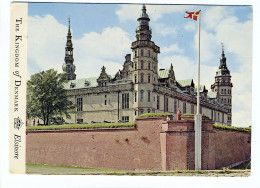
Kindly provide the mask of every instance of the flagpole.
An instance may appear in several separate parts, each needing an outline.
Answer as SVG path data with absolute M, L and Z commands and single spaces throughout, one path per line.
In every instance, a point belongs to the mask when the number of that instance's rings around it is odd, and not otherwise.
M 195 118 L 195 170 L 201 170 L 201 135 L 202 137 L 201 131 L 202 117 L 200 113 L 200 30 L 201 14 L 201 10 L 199 14 L 198 29 L 198 78 L 197 95 L 197 112 Z

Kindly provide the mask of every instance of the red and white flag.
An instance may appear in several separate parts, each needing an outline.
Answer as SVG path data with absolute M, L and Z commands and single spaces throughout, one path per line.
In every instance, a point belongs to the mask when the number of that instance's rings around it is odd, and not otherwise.
M 200 13 L 201 10 L 200 10 L 196 12 L 190 12 L 186 11 L 186 13 L 189 15 L 185 17 L 183 18 L 190 18 L 196 21 L 197 21 L 197 18 Z

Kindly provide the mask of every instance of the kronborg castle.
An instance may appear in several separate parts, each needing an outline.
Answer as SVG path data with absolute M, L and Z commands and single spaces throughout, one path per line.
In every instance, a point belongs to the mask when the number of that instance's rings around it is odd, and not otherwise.
M 77 105 L 77 112 L 71 114 L 70 118 L 65 119 L 66 122 L 71 123 L 111 122 L 125 121 L 129 121 L 133 122 L 138 115 L 145 113 L 157 113 L 168 112 L 173 114 L 175 119 L 178 109 L 184 114 L 187 113 L 196 114 L 196 93 L 200 91 L 201 103 L 200 113 L 204 114 L 214 121 L 219 124 L 231 126 L 232 122 L 232 86 L 230 72 L 227 67 L 225 54 L 223 48 L 221 56 L 220 63 L 216 73 L 215 82 L 211 86 L 211 91 L 209 91 L 202 85 L 198 90 L 192 79 L 186 80 L 177 80 L 175 77 L 175 71 L 172 64 L 168 69 L 159 69 L 158 64 L 158 55 L 160 52 L 160 47 L 155 44 L 152 40 L 152 33 L 149 24 L 150 19 L 146 12 L 146 8 L 144 5 L 140 16 L 137 20 L 138 24 L 136 31 L 136 41 L 132 42 L 131 48 L 134 55 L 126 54 L 122 70 L 120 70 L 113 76 L 106 72 L 106 68 L 103 66 L 99 77 L 91 78 L 76 79 L 75 71 L 76 67 L 74 63 L 72 37 L 71 31 L 69 25 L 67 37 L 65 61 L 62 68 L 66 74 L 69 81 L 64 87 L 69 90 L 69 99 Z

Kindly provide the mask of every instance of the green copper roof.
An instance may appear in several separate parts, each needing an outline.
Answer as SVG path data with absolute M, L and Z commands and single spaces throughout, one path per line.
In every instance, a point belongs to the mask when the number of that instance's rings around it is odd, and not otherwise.
M 170 69 L 160 69 L 158 72 L 158 78 L 168 78 L 169 70 Z
M 97 87 L 98 85 L 97 81 L 98 77 L 91 77 L 89 78 L 84 78 L 75 80 L 71 80 L 67 83 L 64 86 L 65 89 L 77 89 L 84 88 Z M 115 76 L 113 75 L 108 75 L 108 76 L 110 79 Z
M 64 85 L 65 89 L 74 89 L 85 88 L 94 87 L 98 86 L 97 79 L 97 77 L 92 77 L 90 78 L 86 78 L 74 80 L 70 80 L 69 82 Z
M 188 79 L 186 80 L 179 80 L 177 81 L 182 87 L 191 86 L 192 82 L 192 79 Z
M 208 92 L 207 96 L 209 97 L 207 98 L 212 98 L 210 99 L 215 98 L 217 97 L 217 92 Z

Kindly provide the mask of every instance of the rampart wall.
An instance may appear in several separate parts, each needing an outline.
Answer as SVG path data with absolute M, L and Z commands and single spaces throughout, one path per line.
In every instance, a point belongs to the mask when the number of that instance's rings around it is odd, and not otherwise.
M 106 168 L 128 170 L 175 170 L 194 169 L 194 121 L 188 120 L 175 121 L 171 120 L 166 122 L 164 118 L 151 118 L 147 119 L 137 119 L 135 128 L 80 130 L 27 131 L 26 142 L 26 163 L 72 166 L 76 166 L 98 168 Z M 214 129 L 212 121 L 203 121 L 202 144 L 202 169 L 217 169 L 235 164 L 250 159 L 251 152 L 250 133 Z

